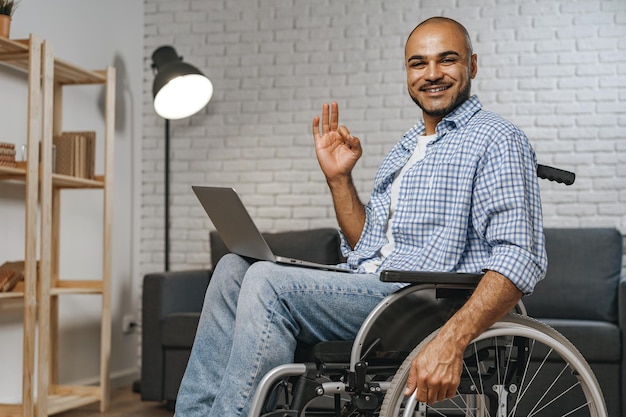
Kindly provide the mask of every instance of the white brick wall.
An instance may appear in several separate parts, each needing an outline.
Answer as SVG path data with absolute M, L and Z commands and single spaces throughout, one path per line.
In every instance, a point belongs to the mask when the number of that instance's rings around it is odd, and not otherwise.
M 546 226 L 575 227 L 614 226 L 626 233 L 626 3 L 622 0 L 421 0 L 352 1 L 310 0 L 145 0 L 145 63 L 141 262 L 142 272 L 163 270 L 163 150 L 164 122 L 152 111 L 150 56 L 159 45 L 172 44 L 186 61 L 201 68 L 214 82 L 215 94 L 205 111 L 188 119 L 172 122 L 171 189 L 172 269 L 201 268 L 209 265 L 207 232 L 211 225 L 190 190 L 191 184 L 235 185 L 262 230 L 284 230 L 336 225 L 330 198 L 314 155 L 309 124 L 325 100 L 339 101 L 342 121 L 362 140 L 365 153 L 354 174 L 362 199 L 367 199 L 376 168 L 387 151 L 421 114 L 407 95 L 403 67 L 403 47 L 407 34 L 421 19 L 437 14 L 459 19 L 471 32 L 480 68 L 473 87 L 486 108 L 498 112 L 522 127 L 531 139 L 540 161 L 577 172 L 577 183 L 571 187 L 542 182 Z

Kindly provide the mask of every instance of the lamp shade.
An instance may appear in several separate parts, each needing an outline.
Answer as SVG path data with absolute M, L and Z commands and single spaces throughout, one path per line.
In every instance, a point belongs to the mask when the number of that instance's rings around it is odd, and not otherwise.
M 157 71 L 153 84 L 153 102 L 156 113 L 163 118 L 173 120 L 188 117 L 200 111 L 210 101 L 213 91 L 213 86 L 210 80 L 195 67 L 182 61 L 172 46 L 161 46 L 152 54 L 153 68 Z

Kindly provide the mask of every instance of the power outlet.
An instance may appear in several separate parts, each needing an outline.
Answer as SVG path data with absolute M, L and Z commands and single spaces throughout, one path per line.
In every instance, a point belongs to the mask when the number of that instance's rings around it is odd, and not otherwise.
M 136 321 L 132 315 L 125 315 L 123 316 L 122 325 L 122 329 L 124 334 L 129 334 L 133 333 L 137 325 Z

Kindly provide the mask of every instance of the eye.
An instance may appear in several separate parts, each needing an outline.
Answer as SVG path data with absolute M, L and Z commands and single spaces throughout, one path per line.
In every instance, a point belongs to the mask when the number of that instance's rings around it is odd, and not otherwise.
M 422 68 L 425 66 L 425 62 L 421 61 L 414 60 L 409 63 L 409 67 L 414 68 Z

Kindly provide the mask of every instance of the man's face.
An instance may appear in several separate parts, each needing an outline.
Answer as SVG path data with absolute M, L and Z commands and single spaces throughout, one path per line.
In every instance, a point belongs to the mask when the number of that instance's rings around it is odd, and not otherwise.
M 471 81 L 475 76 L 477 71 L 477 62 L 476 55 L 470 56 L 469 46 L 462 31 L 453 24 L 445 22 L 426 23 L 416 29 L 407 41 L 405 49 L 405 62 L 407 74 L 407 84 L 409 93 L 414 102 L 423 110 L 425 121 L 435 124 L 470 97 Z

